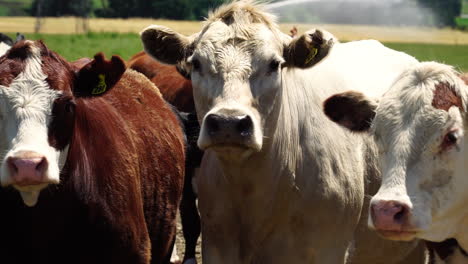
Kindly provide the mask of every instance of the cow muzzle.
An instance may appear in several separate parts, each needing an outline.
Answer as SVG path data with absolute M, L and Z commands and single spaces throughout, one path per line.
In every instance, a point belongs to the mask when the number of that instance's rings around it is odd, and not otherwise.
M 370 219 L 370 227 L 374 229 L 382 236 L 386 239 L 408 241 L 415 238 L 417 231 L 411 224 L 411 209 L 406 203 L 393 200 L 377 200 L 371 202 L 370 211 L 371 218 Z
M 201 149 L 213 148 L 215 150 L 220 151 L 228 149 L 249 150 L 259 151 L 261 148 L 261 142 L 258 142 L 256 135 L 256 128 L 255 123 L 251 115 L 238 113 L 234 114 L 224 114 L 221 112 L 216 113 L 210 113 L 205 116 L 202 125 L 201 134 L 198 141 L 198 144 Z
M 11 185 L 19 191 L 24 202 L 28 206 L 34 206 L 37 202 L 41 190 L 45 188 L 50 184 L 56 184 L 59 182 L 48 177 L 49 165 L 48 159 L 43 155 L 36 152 L 28 151 L 21 151 L 23 152 L 18 152 L 13 155 L 9 155 L 5 160 L 8 177 L 3 178 L 2 185 L 5 186 Z

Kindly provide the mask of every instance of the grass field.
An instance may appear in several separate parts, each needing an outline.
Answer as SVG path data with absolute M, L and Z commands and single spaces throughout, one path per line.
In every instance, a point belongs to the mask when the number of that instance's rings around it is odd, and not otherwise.
M 115 54 L 127 60 L 134 54 L 143 49 L 137 33 L 89 33 L 87 34 L 27 34 L 28 39 L 43 39 L 48 46 L 69 60 L 75 60 L 82 57 L 91 57 L 96 53 L 102 51 L 108 56 Z M 464 71 L 468 71 L 468 44 L 464 45 L 433 44 L 419 43 L 406 43 L 389 42 L 384 43 L 391 48 L 408 53 L 423 61 L 429 60 L 433 60 L 453 65 Z M 14 34 L 8 34 L 13 37 Z

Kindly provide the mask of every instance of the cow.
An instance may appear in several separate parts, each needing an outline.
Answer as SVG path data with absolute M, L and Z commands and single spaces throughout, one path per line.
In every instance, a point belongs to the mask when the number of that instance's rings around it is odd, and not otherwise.
M 390 84 L 405 68 L 417 62 L 413 57 L 387 48 L 376 41 L 365 41 L 338 43 L 330 33 L 320 30 L 312 30 L 294 38 L 280 32 L 273 16 L 265 11 L 265 7 L 252 1 L 234 1 L 210 13 L 201 32 L 188 37 L 163 26 L 149 26 L 140 33 L 145 51 L 163 64 L 182 65 L 191 76 L 196 110 L 201 126 L 198 146 L 205 151 L 198 179 L 199 209 L 202 221 L 202 263 L 344 263 L 347 258 L 350 263 L 398 263 L 415 250 L 418 242 L 393 242 L 382 239 L 366 228 L 366 210 L 364 205 L 380 184 L 378 170 L 371 166 L 365 166 L 374 149 L 365 137 L 354 135 L 330 121 L 321 110 L 321 104 L 329 95 L 355 87 L 370 89 L 380 84 Z M 369 146 L 364 151 L 356 151 L 359 146 Z
M 457 72 L 450 66 L 434 62 L 421 62 L 405 70 L 381 97 L 372 98 L 355 91 L 349 91 L 334 95 L 325 101 L 324 110 L 332 120 L 353 131 L 367 132 L 379 147 L 379 157 L 383 178 L 379 191 L 371 200 L 369 226 L 377 231 L 383 237 L 395 240 L 410 240 L 416 238 L 437 242 L 448 240 L 440 244 L 430 243 L 429 248 L 435 249 L 441 259 L 447 259 L 448 263 L 467 263 L 468 235 L 468 209 L 466 205 L 468 198 L 466 190 L 468 183 L 465 167 L 467 163 L 466 144 L 464 140 L 468 90 L 468 80 Z M 450 253 L 457 253 L 449 260 Z
M 184 125 L 184 129 L 187 140 L 185 178 L 183 195 L 180 208 L 182 226 L 185 242 L 185 251 L 183 263 L 190 264 L 196 263 L 195 255 L 197 242 L 201 232 L 200 219 L 196 203 L 196 193 L 193 184 L 196 171 L 199 167 L 203 154 L 196 144 L 199 131 L 199 126 L 195 111 L 191 81 L 180 71 L 181 69 L 172 65 L 168 65 L 162 64 L 152 58 L 142 50 L 133 56 L 127 63 L 128 67 L 143 74 L 155 84 L 159 89 L 164 99 L 176 108 Z M 173 260 L 177 259 L 175 251 Z
M 2 154 L 0 168 L 0 202 L 2 234 L 0 238 L 0 253 L 2 263 L 139 263 L 169 263 L 175 236 L 176 215 L 182 192 L 184 171 L 184 136 L 179 120 L 153 84 L 141 74 L 127 69 L 124 62 L 118 55 L 107 61 L 101 52 L 91 60 L 81 60 L 75 64 L 70 63 L 51 50 L 41 41 L 19 41 L 0 60 L 0 148 Z

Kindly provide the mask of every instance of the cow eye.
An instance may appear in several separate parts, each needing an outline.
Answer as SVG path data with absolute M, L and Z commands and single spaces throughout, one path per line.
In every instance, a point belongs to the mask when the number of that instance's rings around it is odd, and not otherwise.
M 274 72 L 275 71 L 279 68 L 280 64 L 281 63 L 277 60 L 272 60 L 270 63 L 269 67 L 270 71 L 270 72 Z
M 75 108 L 75 104 L 74 102 L 70 100 L 65 103 L 64 109 L 67 114 L 71 114 L 74 113 Z
M 456 144 L 458 141 L 458 133 L 457 135 L 456 131 L 452 131 L 448 133 L 447 133 L 444 138 L 444 144 L 448 146 Z
M 200 71 L 201 67 L 200 61 L 198 59 L 194 59 L 193 58 L 192 63 L 193 70 L 198 71 Z
M 460 138 L 460 133 L 459 135 L 458 130 L 452 130 L 454 131 L 449 131 L 444 137 L 440 147 L 440 151 L 443 152 L 450 150 L 455 147 L 456 148 L 458 149 L 457 145 Z

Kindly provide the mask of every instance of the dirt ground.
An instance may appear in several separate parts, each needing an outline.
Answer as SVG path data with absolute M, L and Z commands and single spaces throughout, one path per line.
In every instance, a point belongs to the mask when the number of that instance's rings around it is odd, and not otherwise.
M 176 243 L 179 257 L 183 260 L 185 245 L 185 243 L 182 231 L 182 227 L 180 219 L 180 217 L 178 217 L 177 226 L 177 234 Z M 196 254 L 197 263 L 200 264 L 202 263 L 201 254 L 201 237 L 200 237 L 197 243 Z

